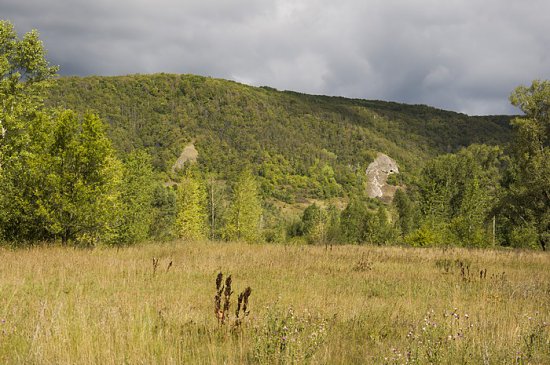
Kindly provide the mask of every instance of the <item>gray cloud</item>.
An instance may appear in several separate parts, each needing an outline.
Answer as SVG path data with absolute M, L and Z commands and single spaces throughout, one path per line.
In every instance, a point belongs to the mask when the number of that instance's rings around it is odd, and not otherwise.
M 98 0 L 94 1 L 28 0 L 0 0 L 1 18 L 12 20 L 20 34 L 34 28 L 40 31 L 52 62 L 61 65 L 61 74 L 100 75 L 164 72 L 191 73 L 231 79 L 254 85 L 264 85 L 303 92 L 426 104 L 470 114 L 513 113 L 506 96 L 516 87 L 537 78 L 550 78 L 550 2 L 543 0 L 521 2 L 510 0 L 414 0 L 273 0 L 156 0 Z

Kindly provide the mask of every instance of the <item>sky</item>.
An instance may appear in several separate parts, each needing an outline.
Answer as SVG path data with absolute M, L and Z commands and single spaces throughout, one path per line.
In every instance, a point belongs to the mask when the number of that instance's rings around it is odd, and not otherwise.
M 509 103 L 508 96 L 518 85 L 529 85 L 533 79 L 550 79 L 550 0 L 211 0 L 0 0 L 0 19 L 11 20 L 20 36 L 31 29 L 39 30 L 51 63 L 61 66 L 61 75 L 117 75 L 159 73 L 195 74 L 233 80 L 255 86 L 265 86 L 308 93 L 423 104 L 473 115 L 519 113 Z

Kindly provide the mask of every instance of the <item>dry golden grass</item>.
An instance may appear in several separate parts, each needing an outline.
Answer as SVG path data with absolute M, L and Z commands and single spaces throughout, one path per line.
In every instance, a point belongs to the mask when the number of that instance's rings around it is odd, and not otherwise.
M 276 363 L 304 362 L 337 364 L 432 363 L 457 364 L 550 363 L 550 255 L 544 252 L 452 249 L 419 249 L 396 247 L 336 246 L 331 250 L 314 246 L 251 245 L 238 243 L 194 243 L 175 242 L 167 244 L 151 244 L 122 248 L 99 248 L 92 250 L 46 247 L 0 251 L 0 363 L 70 364 L 175 363 L 209 364 Z M 215 278 L 219 271 L 233 276 L 234 303 L 239 292 L 251 285 L 250 314 L 237 329 L 230 324 L 219 325 L 214 312 Z M 159 258 L 157 269 L 153 271 L 153 258 Z M 480 270 L 487 270 L 486 277 L 480 278 Z

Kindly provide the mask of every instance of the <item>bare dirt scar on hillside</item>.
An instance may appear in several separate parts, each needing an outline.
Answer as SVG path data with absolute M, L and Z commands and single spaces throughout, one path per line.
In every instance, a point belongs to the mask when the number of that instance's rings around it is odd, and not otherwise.
M 172 168 L 173 172 L 174 170 L 183 168 L 185 162 L 195 163 L 197 160 L 198 156 L 198 152 L 193 143 L 190 143 L 190 144 L 186 146 L 177 160 L 174 164 Z

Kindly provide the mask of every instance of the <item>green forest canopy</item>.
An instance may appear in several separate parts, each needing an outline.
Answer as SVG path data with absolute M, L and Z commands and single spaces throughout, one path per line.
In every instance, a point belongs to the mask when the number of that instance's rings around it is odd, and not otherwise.
M 315 183 L 303 178 L 322 174 L 323 165 L 330 166 L 337 182 L 347 190 L 354 182 L 354 173 L 365 169 L 378 152 L 384 152 L 397 160 L 404 171 L 416 171 L 430 158 L 443 153 L 454 152 L 473 143 L 505 145 L 510 139 L 509 116 L 471 117 L 426 106 L 309 95 L 279 91 L 266 87 L 253 87 L 229 81 L 191 75 L 154 74 L 113 77 L 70 77 L 57 79 L 47 98 L 48 105 L 73 109 L 82 112 L 93 109 L 109 126 L 108 133 L 121 156 L 135 149 L 145 148 L 153 157 L 153 163 L 157 171 L 168 171 L 187 143 L 194 141 L 199 153 L 199 166 L 204 170 L 218 173 L 225 177 L 233 176 L 245 166 L 251 164 L 255 173 L 266 178 L 262 187 L 269 193 L 284 200 L 299 196 L 324 197 L 316 191 Z
M 547 247 L 550 228 L 550 82 L 535 80 L 530 87 L 517 87 L 509 100 L 525 114 L 521 117 L 497 116 L 473 117 L 424 106 L 300 94 L 191 75 L 139 75 L 115 77 L 53 78 L 56 71 L 45 59 L 43 46 L 34 30 L 19 40 L 10 22 L 0 22 L 0 41 L 2 48 L 0 178 L 0 239 L 10 242 L 49 241 L 128 244 L 151 238 L 217 239 L 256 241 L 282 241 L 301 237 L 310 243 L 348 243 L 485 246 L 498 244 L 519 247 Z M 389 205 L 365 196 L 365 168 L 380 151 L 389 155 L 400 164 L 400 177 L 390 182 L 398 185 L 395 201 Z M 189 142 L 199 150 L 197 163 L 185 163 L 181 169 L 170 168 Z M 297 214 L 289 215 L 278 202 L 300 206 Z

